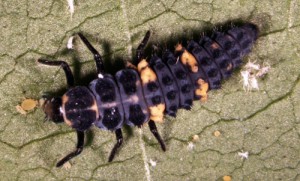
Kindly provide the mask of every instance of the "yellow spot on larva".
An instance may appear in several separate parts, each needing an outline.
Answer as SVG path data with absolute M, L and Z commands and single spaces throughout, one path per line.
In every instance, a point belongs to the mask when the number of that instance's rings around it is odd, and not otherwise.
M 209 88 L 209 84 L 202 79 L 200 77 L 197 82 L 199 88 L 195 90 L 195 94 L 202 97 L 201 98 L 200 100 L 203 102 L 207 101 L 207 97 L 208 97 L 207 93 Z
M 62 97 L 62 105 L 65 105 L 69 98 L 65 93 Z
M 72 127 L 72 123 L 68 118 L 67 120 L 66 114 L 64 110 L 65 110 L 65 107 L 64 107 L 69 98 L 65 93 L 62 97 L 62 106 L 63 114 L 62 112 L 64 120 L 64 121 L 68 126 Z
M 149 66 L 148 62 L 144 59 L 141 61 L 140 62 L 137 67 L 138 71 L 140 74 L 141 79 L 143 84 L 146 84 L 150 82 L 158 80 L 157 79 L 157 77 L 155 73 Z
M 211 44 L 211 48 L 215 49 L 219 48 L 219 45 L 215 42 Z
M 231 181 L 231 176 L 225 175 L 227 176 L 223 176 L 223 181 Z
M 226 68 L 227 71 L 229 71 L 233 69 L 233 67 L 232 63 L 229 63 L 227 67 Z
M 165 108 L 165 104 L 162 103 L 154 106 L 150 106 L 149 108 L 150 112 L 150 119 L 156 122 L 161 122 L 159 123 L 163 122 L 164 112 Z
M 97 120 L 99 115 L 98 110 L 98 106 L 96 101 L 95 99 L 93 105 L 88 109 L 95 111 L 96 112 Z
M 137 67 L 130 62 L 128 60 L 126 63 L 126 67 L 129 68 L 136 70 L 137 70 Z
M 183 51 L 183 52 L 180 57 L 181 62 L 185 65 L 187 65 L 190 70 L 190 71 L 195 73 L 198 72 L 199 66 L 198 68 L 198 63 L 194 56 L 189 52 L 185 49 L 183 48 L 181 44 L 177 44 L 175 50 L 176 51 Z
M 213 133 L 215 137 L 219 137 L 221 134 L 221 132 L 217 130 Z
M 182 45 L 179 43 L 175 46 L 175 51 L 178 52 L 178 51 L 182 51 L 183 49 Z

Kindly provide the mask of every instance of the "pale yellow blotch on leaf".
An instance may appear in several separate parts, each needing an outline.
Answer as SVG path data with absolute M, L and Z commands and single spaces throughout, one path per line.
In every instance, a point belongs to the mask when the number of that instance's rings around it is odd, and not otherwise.
M 223 181 L 231 181 L 231 176 L 225 175 L 227 176 L 223 176 Z
M 215 137 L 219 137 L 221 134 L 221 132 L 217 130 L 213 133 Z
M 26 115 L 28 111 L 30 111 L 37 107 L 39 103 L 38 102 L 37 100 L 31 99 L 26 99 L 22 101 L 21 105 L 17 105 L 16 108 L 17 111 L 21 114 L 22 114 Z
M 34 109 L 36 106 L 37 108 L 38 102 L 39 101 L 32 99 L 25 99 L 21 104 L 22 109 L 26 111 L 28 111 Z
M 198 140 L 200 139 L 198 135 L 193 135 L 192 140 L 194 142 L 200 141 Z

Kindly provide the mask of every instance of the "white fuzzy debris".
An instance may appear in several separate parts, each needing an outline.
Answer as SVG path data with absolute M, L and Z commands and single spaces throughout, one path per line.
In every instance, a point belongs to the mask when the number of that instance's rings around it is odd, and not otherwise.
M 249 79 L 250 73 L 247 71 L 242 71 L 240 72 L 243 79 L 242 78 L 243 82 L 243 86 L 244 90 L 248 90 L 250 86 L 249 85 Z
M 259 87 L 257 78 L 261 78 L 268 73 L 271 67 L 269 65 L 261 67 L 260 65 L 249 61 L 240 72 L 242 77 L 243 86 L 244 90 L 248 91 L 253 90 L 259 90 Z
M 242 157 L 240 158 L 243 159 L 248 159 L 249 155 L 249 152 L 247 151 L 245 152 L 238 152 L 238 156 Z
M 104 78 L 103 74 L 99 73 L 98 76 L 99 79 L 103 79 Z
M 250 81 L 250 88 L 253 89 L 259 90 L 258 84 L 257 80 L 255 76 L 250 76 L 249 83 Z
M 258 64 L 253 63 L 255 62 L 251 62 L 249 61 L 245 66 L 246 70 L 247 69 L 259 70 L 260 69 L 260 65 Z
M 67 0 L 69 8 L 69 11 L 71 15 L 71 19 L 72 21 L 72 17 L 75 10 L 74 5 L 74 0 Z
M 271 67 L 268 65 L 264 67 L 263 67 L 256 73 L 256 77 L 262 77 L 268 73 L 270 71 Z
M 73 40 L 74 36 L 71 36 L 68 40 L 67 45 L 68 50 L 69 49 L 73 49 Z
M 70 162 L 69 161 L 63 164 L 63 168 L 67 170 L 71 169 L 72 166 Z
M 16 108 L 17 112 L 19 112 L 21 114 L 25 115 L 28 113 L 19 105 L 17 105 Z
M 157 162 L 151 159 L 150 158 L 149 163 L 152 167 L 156 167 L 157 163 Z
M 187 148 L 187 149 L 191 151 L 192 150 L 193 150 L 195 146 L 194 143 L 190 142 L 189 141 Z

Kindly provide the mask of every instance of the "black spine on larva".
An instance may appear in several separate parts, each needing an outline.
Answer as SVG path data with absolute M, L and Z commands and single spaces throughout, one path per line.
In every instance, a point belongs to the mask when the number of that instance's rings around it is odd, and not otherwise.
M 162 61 L 160 58 L 155 55 L 150 59 L 149 63 L 154 70 L 158 78 L 158 81 L 162 91 L 165 102 L 166 107 L 165 109 L 165 113 L 171 116 L 175 117 L 178 109 L 179 107 L 179 98 L 178 87 L 175 80 L 172 75 L 172 74 L 168 68 Z
M 108 74 L 106 74 L 103 78 L 99 78 L 92 81 L 89 85 L 90 90 L 92 91 L 96 98 L 98 109 L 99 114 L 99 118 L 95 123 L 96 126 L 100 128 L 113 131 L 122 127 L 123 126 L 124 112 L 118 87 L 114 80 L 112 76 Z
M 227 34 L 233 37 L 241 48 L 241 56 L 243 56 L 249 53 L 254 42 L 257 39 L 258 35 L 258 29 L 256 25 L 249 23 L 246 24 L 240 27 L 236 27 L 231 29 L 227 31 Z
M 214 41 L 210 38 L 206 36 L 205 36 L 200 40 L 199 44 L 202 45 L 211 57 L 213 61 L 215 61 L 218 67 L 223 79 L 231 76 L 233 66 L 231 60 L 231 59 L 227 54 L 219 45 L 219 44 Z
M 241 48 L 237 42 L 229 35 L 223 32 L 214 32 L 212 36 L 212 39 L 218 43 L 222 48 L 225 52 L 226 51 L 230 58 L 233 65 L 233 69 L 241 65 L 242 61 L 241 58 Z
M 146 122 L 149 120 L 149 113 L 143 94 L 142 86 L 141 85 L 141 81 L 138 74 L 135 70 L 131 69 L 124 69 L 119 71 L 118 71 L 115 76 L 120 90 L 120 94 L 122 99 L 122 103 L 124 108 L 124 112 L 125 120 L 126 124 L 130 126 L 141 126 Z
M 175 58 L 174 54 L 168 50 L 166 51 L 165 51 L 163 56 L 162 59 L 168 67 L 169 69 L 172 73 L 173 77 L 176 82 L 178 86 L 178 90 L 180 98 L 180 107 L 181 107 L 188 110 L 191 109 L 193 102 L 194 93 L 193 92 L 194 88 L 191 79 L 188 74 L 186 70 L 183 66 L 178 59 Z
M 206 50 L 204 48 L 194 41 L 190 41 L 188 44 L 187 49 L 190 53 L 191 52 L 198 62 L 199 66 L 205 73 L 207 77 L 208 78 L 204 81 L 208 81 L 210 89 L 217 89 L 221 87 L 221 75 L 216 64 L 211 58 L 208 54 Z

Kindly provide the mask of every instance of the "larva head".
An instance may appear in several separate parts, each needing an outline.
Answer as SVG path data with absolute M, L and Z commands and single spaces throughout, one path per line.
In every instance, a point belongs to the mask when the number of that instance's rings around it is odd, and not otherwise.
M 55 97 L 53 98 L 44 98 L 42 106 L 42 108 L 46 115 L 46 119 L 49 120 L 50 120 L 56 123 L 59 123 L 64 121 L 63 116 L 60 110 L 60 108 L 62 104 L 62 99 L 59 97 Z
M 252 36 L 253 40 L 256 40 L 258 38 L 259 30 L 258 26 L 252 23 L 248 23 L 244 25 L 243 28 Z

